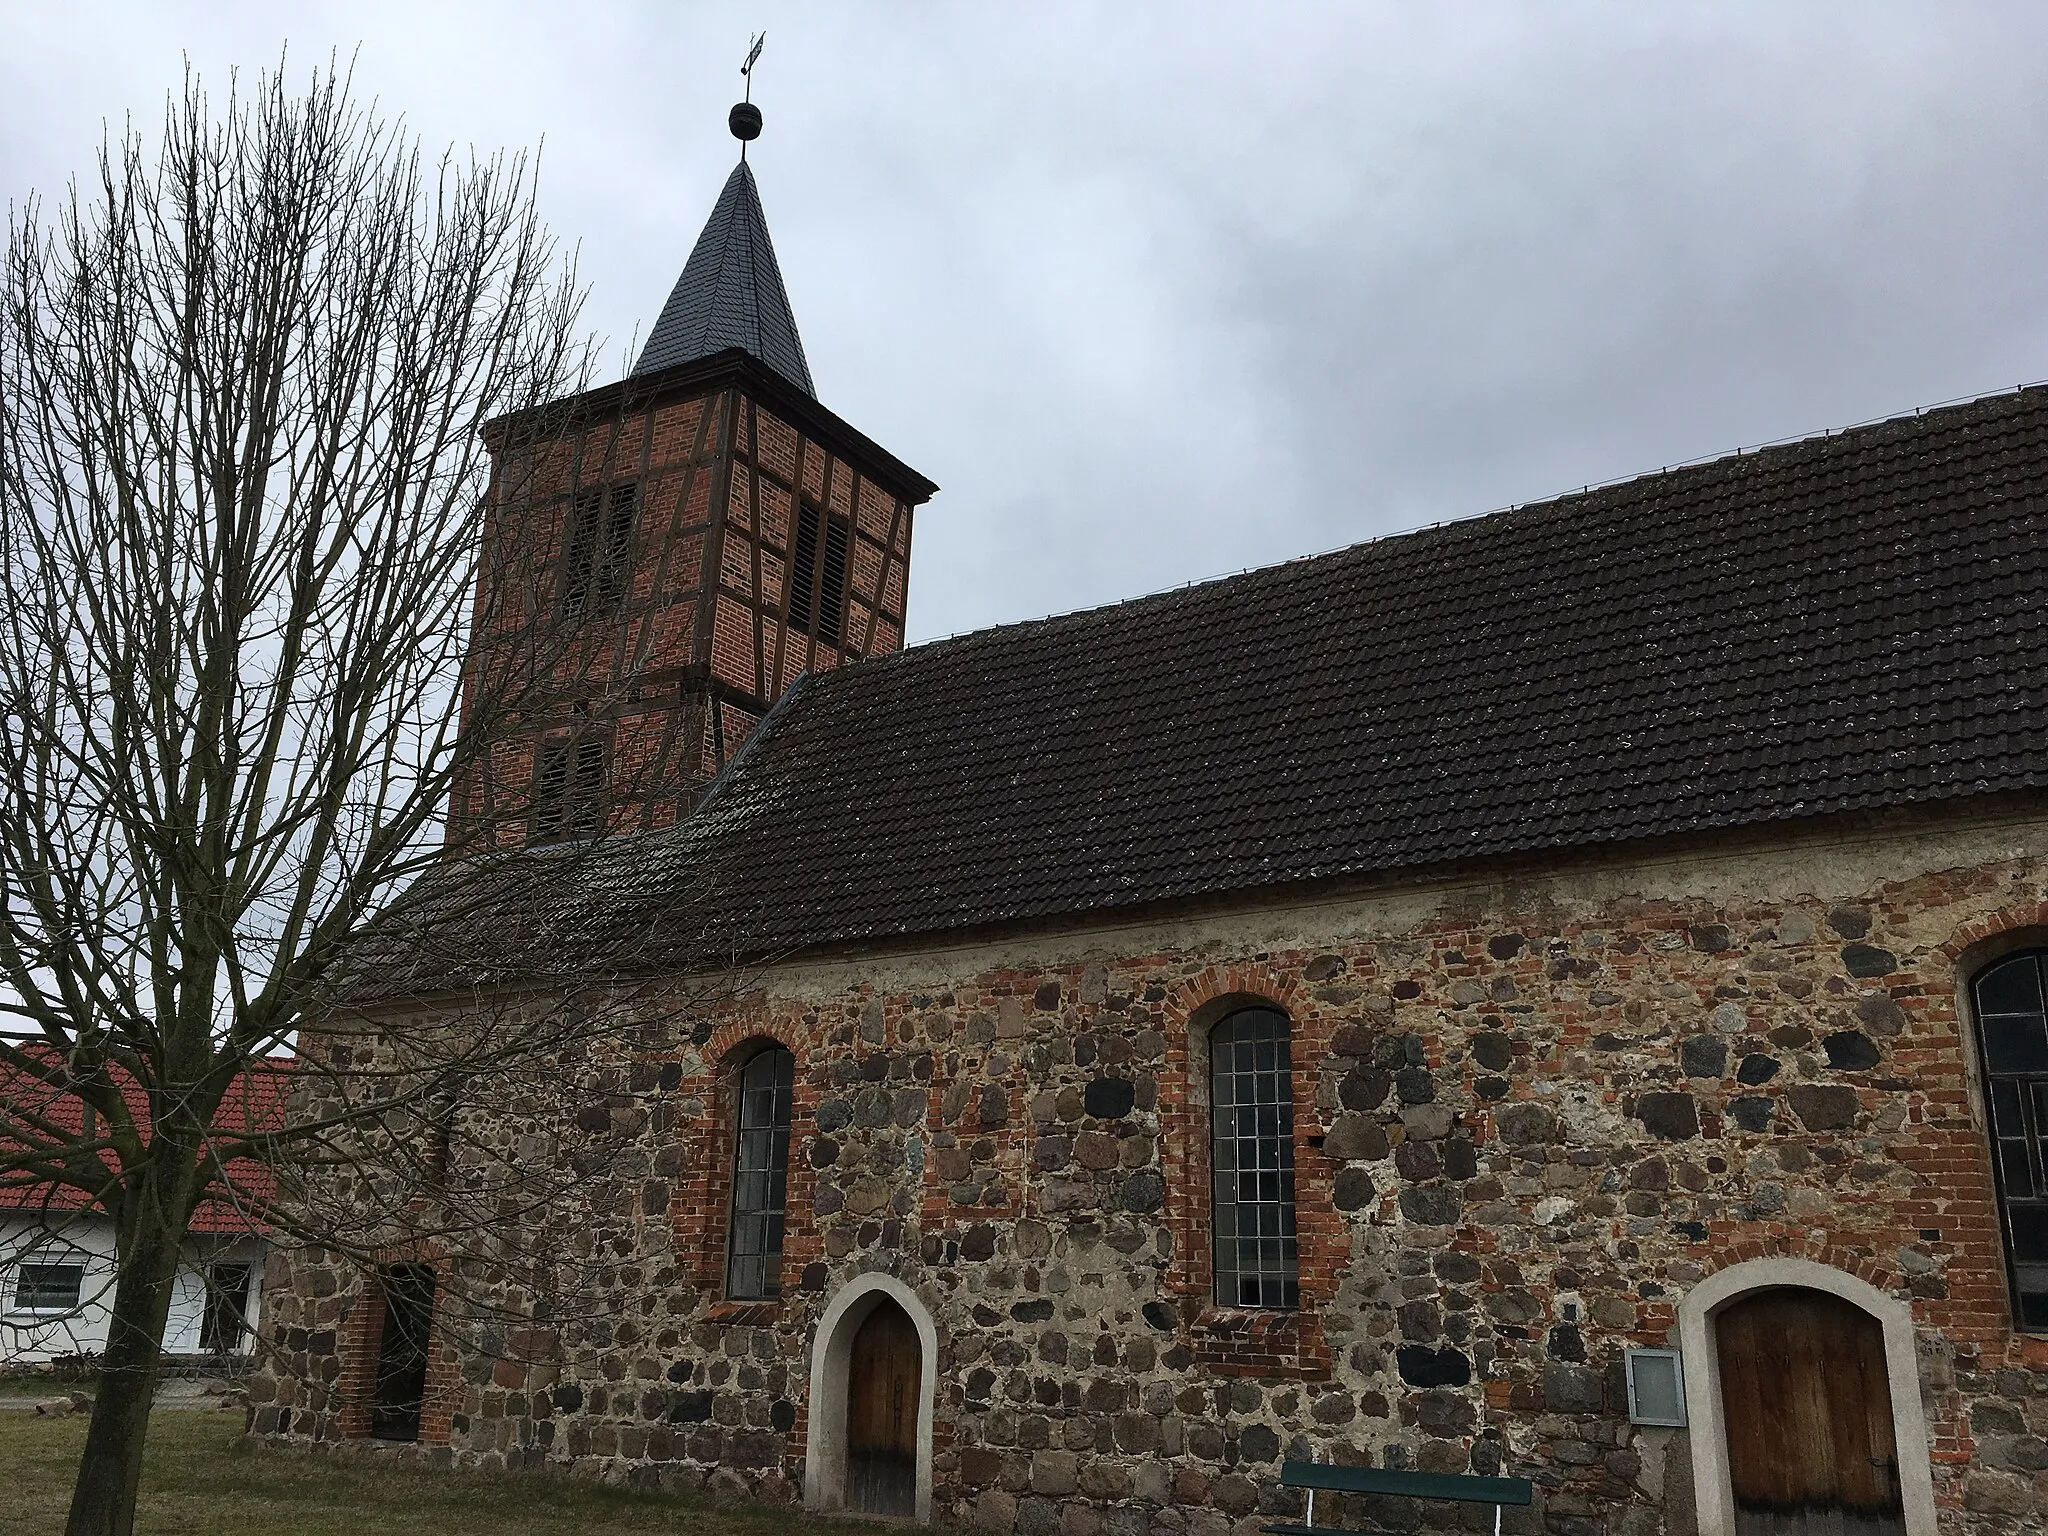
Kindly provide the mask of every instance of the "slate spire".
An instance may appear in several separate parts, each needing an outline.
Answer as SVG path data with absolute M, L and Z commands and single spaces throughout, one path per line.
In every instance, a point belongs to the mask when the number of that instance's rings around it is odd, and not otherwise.
M 744 156 L 744 143 L 759 134 L 760 113 L 750 106 L 734 108 L 730 127 L 743 144 L 742 158 L 731 174 L 632 371 L 638 376 L 699 359 L 729 348 L 740 347 L 808 395 L 816 395 L 773 249 L 753 174 Z

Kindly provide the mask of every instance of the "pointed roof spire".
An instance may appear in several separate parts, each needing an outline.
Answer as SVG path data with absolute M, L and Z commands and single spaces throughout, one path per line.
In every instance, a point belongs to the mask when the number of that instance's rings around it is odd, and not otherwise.
M 708 220 L 635 365 L 634 375 L 651 373 L 737 346 L 813 397 L 815 393 L 771 241 L 753 175 L 744 155 L 745 143 L 760 134 L 759 109 L 742 102 L 730 114 L 729 127 L 742 142 L 742 158 L 729 177 Z

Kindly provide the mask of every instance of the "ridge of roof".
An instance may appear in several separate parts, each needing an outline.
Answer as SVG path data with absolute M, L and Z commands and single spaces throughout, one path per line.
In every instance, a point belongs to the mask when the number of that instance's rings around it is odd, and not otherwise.
M 1434 535 L 1480 533 L 1492 520 L 1555 508 L 1580 500 L 1718 467 L 1759 461 L 1819 444 L 1854 446 L 1867 434 L 2034 393 L 2048 394 L 2048 381 L 2039 381 L 1914 408 L 1840 427 L 1753 444 L 1589 484 L 1550 496 L 1403 528 L 1273 562 L 1197 578 L 1092 605 L 952 633 L 910 643 L 897 651 L 848 662 L 821 677 L 829 678 L 909 661 L 948 645 L 995 640 L 1038 627 L 1080 621 L 1174 599 L 1223 584 L 1281 573 L 1309 564 Z
M 737 749 L 717 770 L 691 810 L 691 817 L 711 815 L 724 787 L 743 770 L 745 764 L 760 751 L 778 721 L 814 683 L 816 674 L 807 670 L 799 675 L 776 701 L 772 703 Z
M 739 347 L 813 398 L 815 392 L 751 168 L 743 156 L 729 176 L 633 368 L 633 376 L 653 373 Z

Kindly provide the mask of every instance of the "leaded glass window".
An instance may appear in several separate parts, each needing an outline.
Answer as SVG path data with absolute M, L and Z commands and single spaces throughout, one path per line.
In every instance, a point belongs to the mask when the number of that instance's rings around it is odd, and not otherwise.
M 759 1052 L 748 1060 L 738 1076 L 737 1130 L 727 1282 L 728 1296 L 740 1299 L 771 1299 L 779 1297 L 794 1060 L 790 1051 L 777 1047 Z
M 1973 994 L 2016 1327 L 2031 1331 L 2048 1331 L 2048 1009 L 2044 1009 L 2044 967 L 2048 967 L 2048 951 L 2029 951 L 2000 961 L 1976 976 Z
M 1209 1034 L 1216 1301 L 1228 1307 L 1294 1308 L 1298 1303 L 1291 1069 L 1288 1018 L 1272 1008 L 1248 1008 L 1229 1015 Z

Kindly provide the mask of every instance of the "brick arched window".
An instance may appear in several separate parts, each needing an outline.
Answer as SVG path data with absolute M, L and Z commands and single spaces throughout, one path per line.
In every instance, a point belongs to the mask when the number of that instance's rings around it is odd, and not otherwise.
M 791 1051 L 773 1045 L 748 1057 L 737 1074 L 736 1132 L 727 1269 L 727 1295 L 733 1299 L 764 1300 L 779 1298 L 784 1229 L 794 1061 Z
M 1253 1006 L 1234 1011 L 1218 1022 L 1209 1034 L 1209 1085 L 1215 1297 L 1220 1306 L 1293 1309 L 1299 1302 L 1293 1144 L 1293 1108 L 1289 1019 L 1277 1008 Z
M 2048 1331 L 2048 950 L 2036 949 L 2002 957 L 1978 973 L 1971 985 L 2015 1326 L 2025 1331 Z

